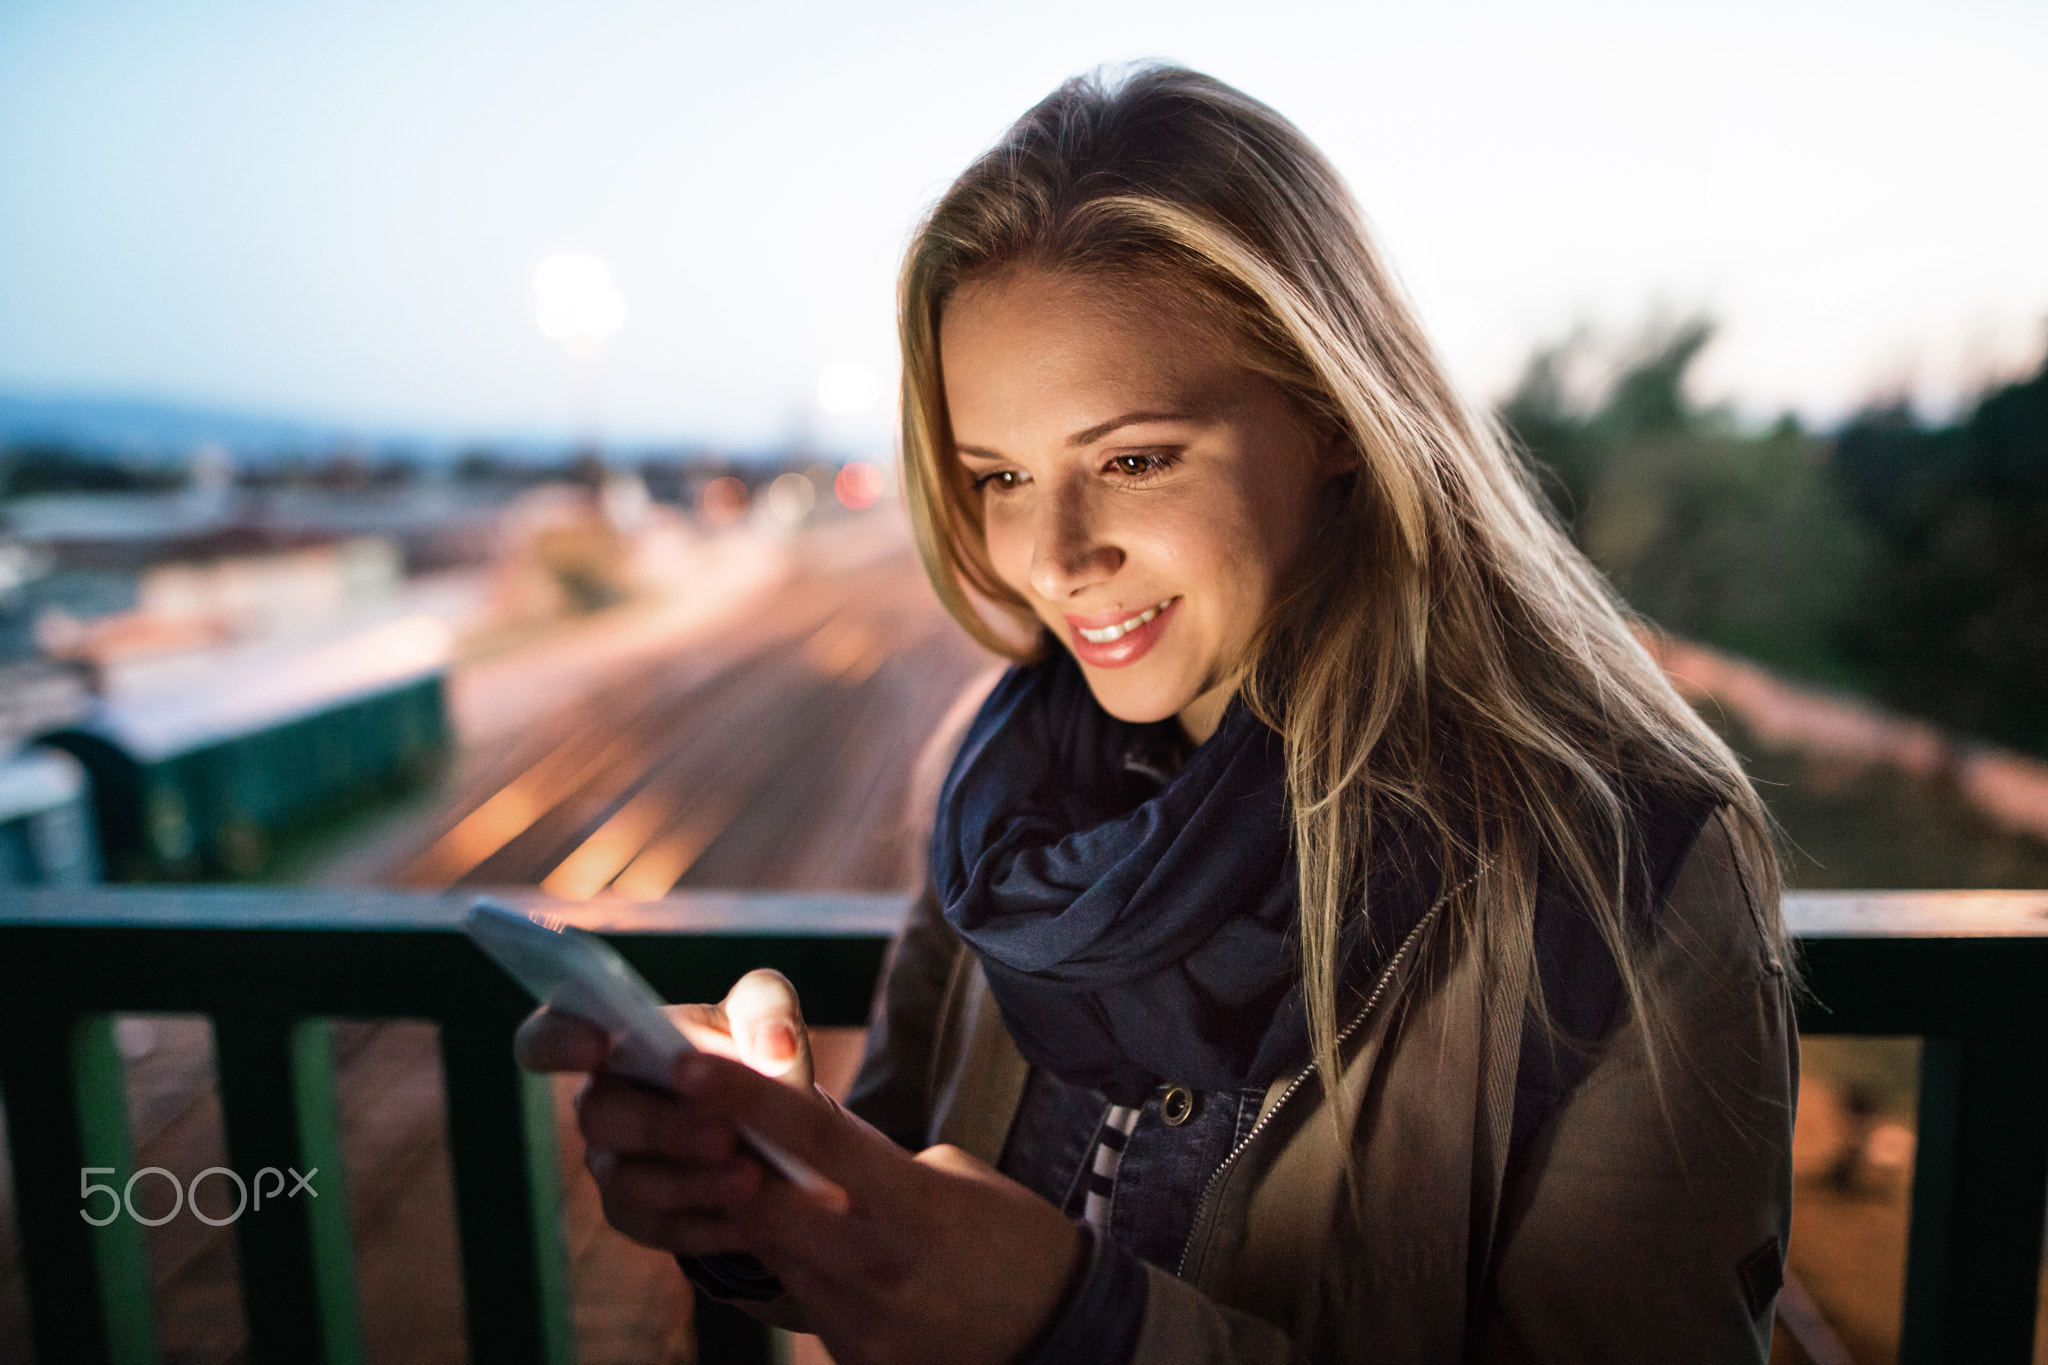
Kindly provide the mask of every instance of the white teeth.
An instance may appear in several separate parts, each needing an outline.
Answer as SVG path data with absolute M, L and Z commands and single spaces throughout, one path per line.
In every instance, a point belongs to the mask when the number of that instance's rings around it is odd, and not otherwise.
M 1097 630 L 1076 627 L 1083 639 L 1091 643 L 1104 644 L 1112 642 L 1155 619 L 1174 599 L 1167 600 L 1147 609 L 1125 621 Z

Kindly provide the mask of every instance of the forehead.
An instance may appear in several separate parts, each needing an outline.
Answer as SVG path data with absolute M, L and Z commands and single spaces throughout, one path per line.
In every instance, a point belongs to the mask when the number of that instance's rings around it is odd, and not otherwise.
M 969 443 L 1025 436 L 1056 427 L 1064 434 L 1130 411 L 1195 411 L 1228 401 L 1247 375 L 1217 326 L 1185 297 L 1162 285 L 1029 271 L 1016 271 L 965 286 L 950 301 L 941 319 L 940 344 L 947 402 L 957 439 Z

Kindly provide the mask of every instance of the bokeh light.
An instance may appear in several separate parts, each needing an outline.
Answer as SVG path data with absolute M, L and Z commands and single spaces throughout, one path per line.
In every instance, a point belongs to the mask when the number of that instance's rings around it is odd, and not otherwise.
M 698 508 L 700 517 L 706 524 L 716 527 L 728 526 L 738 521 L 749 505 L 750 495 L 747 485 L 736 477 L 724 476 L 706 483 L 698 494 Z
M 592 253 L 571 251 L 552 254 L 537 264 L 534 275 L 537 320 L 541 331 L 550 339 L 567 343 L 595 343 L 614 335 L 623 324 L 626 311 L 625 299 L 617 287 L 609 263 Z
M 816 489 L 811 480 L 801 473 L 791 472 L 780 475 L 770 483 L 765 496 L 765 504 L 770 515 L 787 524 L 797 524 L 809 516 L 816 502 Z
M 850 510 L 864 510 L 874 505 L 883 491 L 883 474 L 874 465 L 863 461 L 852 461 L 843 466 L 834 480 L 834 489 L 839 502 Z

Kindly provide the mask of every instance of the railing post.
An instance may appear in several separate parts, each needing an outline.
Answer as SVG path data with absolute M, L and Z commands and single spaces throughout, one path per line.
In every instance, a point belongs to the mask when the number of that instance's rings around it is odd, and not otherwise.
M 341 1117 L 333 1052 L 331 1020 L 305 1017 L 292 1024 L 290 1042 L 300 1153 L 307 1165 L 333 1174 L 320 1199 L 307 1207 L 316 1292 L 329 1365 L 356 1365 L 366 1357 L 366 1346 L 357 1284 L 353 1219 L 341 1134 Z
M 343 1165 L 326 1021 L 264 1014 L 223 1013 L 215 1018 L 215 1039 L 227 1150 L 236 1172 L 250 1183 L 252 1204 L 235 1222 L 252 1359 L 259 1362 L 361 1365 L 364 1341 L 355 1290 L 351 1219 Z M 278 1173 L 268 1191 L 258 1175 L 268 1168 Z M 294 1190 L 300 1174 L 308 1176 L 305 1188 Z
M 568 1266 L 562 1228 L 562 1198 L 551 1078 L 524 1073 L 514 1063 L 510 1041 L 520 1014 L 480 1007 L 440 1022 L 451 1163 L 453 1167 L 471 1359 L 499 1365 L 570 1365 L 574 1349 Z M 507 995 L 517 1010 L 524 1007 L 507 985 Z
M 2048 1209 L 2048 1038 L 1965 1034 L 1926 1039 L 1922 1054 L 1918 1129 L 1900 1365 L 2022 1365 L 2032 1359 L 2042 1252 L 2044 1209 Z
M 16 1010 L 0 1015 L 0 1087 L 5 1091 L 8 1133 L 34 1339 L 41 1359 L 97 1365 L 152 1365 L 157 1360 L 150 1275 L 140 1227 L 101 1193 L 82 1201 L 82 1167 L 108 1168 L 91 1181 L 122 1192 L 134 1165 L 126 1112 L 124 1078 L 110 1014 L 59 1015 Z M 82 1206 L 97 1219 L 116 1215 L 97 1228 L 80 1215 Z

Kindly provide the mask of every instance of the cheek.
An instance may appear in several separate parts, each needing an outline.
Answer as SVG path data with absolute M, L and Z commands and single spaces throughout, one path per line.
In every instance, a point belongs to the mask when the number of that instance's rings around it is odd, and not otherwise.
M 1012 589 L 1028 597 L 1028 580 L 1032 551 L 1032 541 L 1028 526 L 1019 518 L 990 513 L 984 519 L 984 542 L 986 554 L 999 579 Z
M 1269 605 L 1281 582 L 1302 551 L 1315 510 L 1314 484 L 1305 477 L 1273 478 L 1256 485 L 1220 538 L 1229 541 L 1223 568 L 1239 606 L 1259 614 Z
M 1153 552 L 1159 562 L 1169 565 L 1176 583 L 1216 615 L 1216 628 L 1224 633 L 1247 612 L 1257 614 L 1269 592 L 1272 579 L 1267 566 L 1273 549 L 1255 518 L 1245 515 L 1246 508 L 1229 506 L 1203 509 L 1206 515 L 1192 516 L 1154 540 Z

